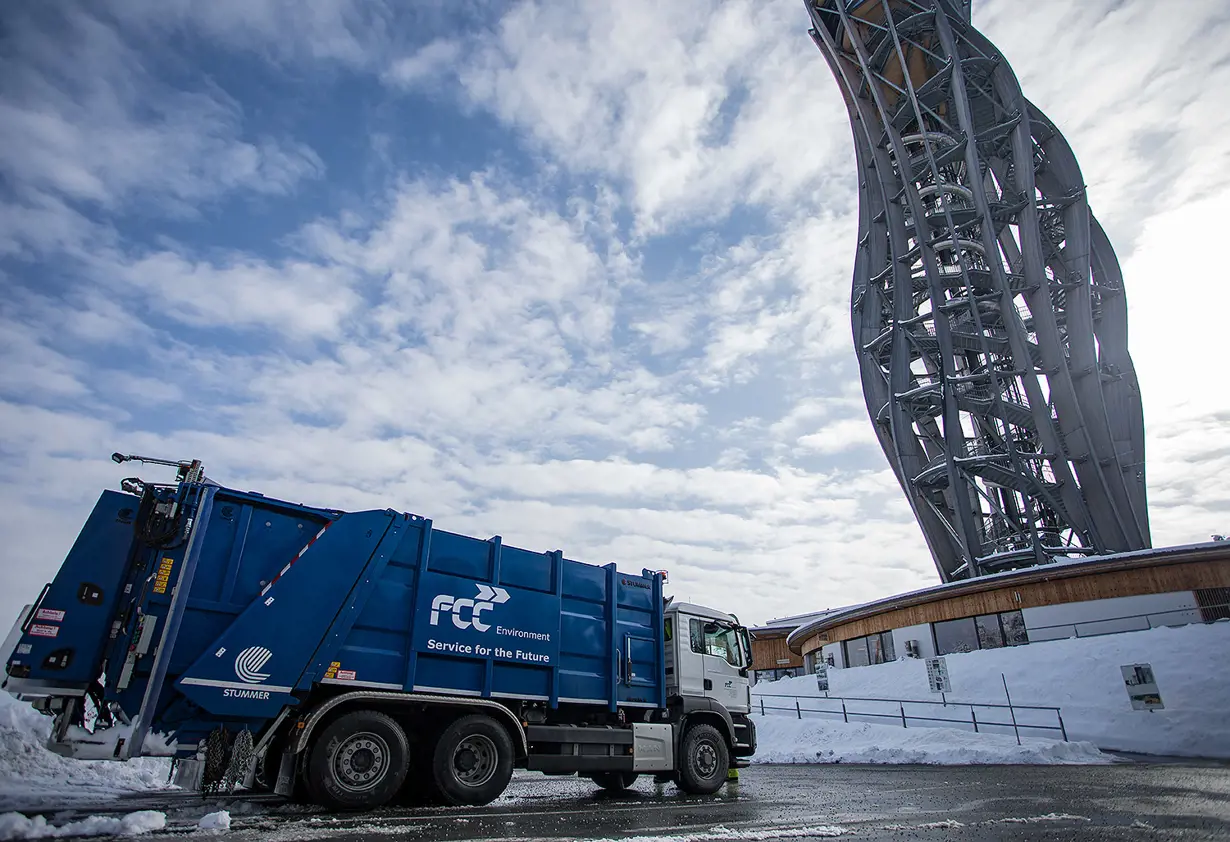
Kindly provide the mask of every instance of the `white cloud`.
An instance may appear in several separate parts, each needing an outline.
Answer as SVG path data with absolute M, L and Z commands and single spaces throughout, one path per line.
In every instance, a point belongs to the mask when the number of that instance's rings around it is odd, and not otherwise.
M 125 24 L 160 34 L 167 31 L 186 30 L 238 50 L 248 50 L 276 61 L 331 62 L 363 67 L 381 59 L 395 35 L 395 5 L 381 0 L 315 0 L 307 4 L 291 0 L 213 0 L 203 3 L 186 0 L 107 0 L 107 10 Z M 435 4 L 420 2 L 415 6 L 428 7 Z
M 398 86 L 412 89 L 424 86 L 425 83 L 437 80 L 448 74 L 462 53 L 461 47 L 457 42 L 445 39 L 436 39 L 407 56 L 394 60 L 384 75 L 386 81 Z
M 132 290 L 119 287 L 135 305 L 147 308 L 193 328 L 241 328 L 258 325 L 284 333 L 290 339 L 339 336 L 344 321 L 360 304 L 353 273 L 343 267 L 296 260 L 275 264 L 237 254 L 217 263 L 190 260 L 175 252 L 165 251 L 112 265 L 100 262 L 96 269 L 99 279 L 132 286 Z
M 869 420 L 865 416 L 846 418 L 822 427 L 815 432 L 798 438 L 798 446 L 807 451 L 822 454 L 833 454 L 859 447 L 877 447 L 878 443 Z
M 16 394 L 50 399 L 85 395 L 89 392 L 79 377 L 86 370 L 81 361 L 71 359 L 62 354 L 40 346 L 36 332 L 28 326 L 11 320 L 0 320 L 0 358 L 15 361 L 21 360 L 24 364 L 11 364 L 0 367 L 0 394 Z
M 1224 333 L 1212 327 L 1215 314 L 1230 312 L 1230 289 L 1209 272 L 1210 258 L 1220 240 L 1224 221 L 1230 214 L 1230 189 L 1222 189 L 1216 197 L 1194 202 L 1157 214 L 1147 221 L 1135 252 L 1124 265 L 1132 348 L 1143 397 L 1147 435 L 1146 457 L 1151 526 L 1155 545 L 1207 540 L 1210 534 L 1228 532 L 1230 517 L 1230 396 L 1219 373 L 1227 357 Z
M 1223 192 L 1230 182 L 1230 112 L 1214 104 L 1230 82 L 1230 19 L 1221 0 L 1184 0 L 1183 5 L 1096 0 L 1075 4 L 1061 0 L 1023 3 L 998 0 L 975 4 L 974 20 L 1008 57 L 1026 95 L 1055 122 L 1073 146 L 1089 189 L 1090 201 L 1122 257 L 1131 252 L 1147 218 L 1201 196 Z M 1130 294 L 1134 278 L 1126 278 Z
M 673 222 L 694 217 L 718 220 L 738 202 L 780 208 L 814 201 L 816 192 L 838 183 L 848 193 L 854 180 L 835 166 L 852 160 L 844 125 L 834 118 L 843 106 L 806 33 L 806 18 L 796 2 L 729 2 L 717 8 L 700 0 L 667 4 L 636 0 L 616 4 L 520 2 L 500 20 L 495 37 L 481 40 L 459 75 L 469 98 L 526 133 L 569 167 L 627 180 L 640 229 L 657 233 Z
M 175 88 L 148 72 L 141 53 L 110 22 L 70 3 L 58 16 L 17 9 L 8 19 L 9 35 L 0 58 L 0 170 L 13 190 L 4 213 L 20 220 L 2 251 L 22 251 L 22 245 L 43 249 L 79 245 L 89 226 L 67 204 L 87 203 L 113 210 L 134 199 L 180 214 L 196 213 L 195 204 L 240 189 L 275 195 L 286 194 L 304 179 L 321 176 L 324 165 L 307 144 L 264 137 L 243 138 L 243 114 L 237 102 L 204 79 L 188 90 Z

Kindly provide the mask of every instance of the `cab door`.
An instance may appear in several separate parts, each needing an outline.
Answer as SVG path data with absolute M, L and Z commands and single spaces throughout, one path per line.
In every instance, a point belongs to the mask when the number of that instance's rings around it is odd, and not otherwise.
M 731 712 L 746 712 L 748 679 L 741 674 L 745 664 L 745 657 L 739 642 L 737 628 L 726 623 L 698 618 L 689 618 L 691 649 L 702 657 L 703 669 L 703 694 L 718 701 Z

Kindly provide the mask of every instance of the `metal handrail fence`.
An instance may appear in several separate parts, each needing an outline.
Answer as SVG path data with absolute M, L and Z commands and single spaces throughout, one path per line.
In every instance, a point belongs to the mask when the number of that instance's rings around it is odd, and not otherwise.
M 804 714 L 841 716 L 847 724 L 852 716 L 894 720 L 906 729 L 910 721 L 947 723 L 973 726 L 974 732 L 981 733 L 981 728 L 992 727 L 1012 728 L 1019 745 L 1021 741 L 1021 730 L 1025 729 L 1059 733 L 1063 741 L 1069 741 L 1060 707 L 1048 706 L 994 703 L 979 703 L 906 699 L 890 699 L 861 697 L 805 696 L 777 694 L 757 694 L 753 700 L 753 710 L 764 716 L 770 711 L 796 714 L 798 719 L 802 719 Z M 950 709 L 969 709 L 969 718 L 957 718 L 906 713 L 906 705 Z M 1056 724 L 1051 725 L 1020 722 L 1017 711 L 1047 711 L 1054 713 Z M 898 711 L 889 713 L 882 710 L 854 710 L 849 703 L 876 703 L 880 705 L 897 705 Z M 995 721 L 985 715 L 980 719 L 977 715 L 976 709 L 990 710 L 995 717 L 997 711 L 1008 711 L 1011 722 Z M 840 703 L 840 709 L 820 709 L 802 706 L 802 701 L 818 703 Z M 764 703 L 766 699 L 791 699 L 794 703 L 792 707 L 778 706 Z

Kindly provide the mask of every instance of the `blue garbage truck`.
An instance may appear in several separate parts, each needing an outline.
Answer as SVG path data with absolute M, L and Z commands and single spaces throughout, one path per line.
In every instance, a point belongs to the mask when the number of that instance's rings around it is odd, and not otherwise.
M 27 611 L 6 666 L 6 688 L 55 719 L 48 747 L 65 756 L 122 760 L 143 755 L 172 755 L 180 784 L 206 790 L 241 785 L 342 809 L 362 810 L 424 796 L 453 805 L 485 805 L 504 791 L 515 769 L 586 777 L 604 789 L 625 789 L 643 772 L 692 793 L 714 793 L 755 751 L 748 673 L 752 658 L 747 630 L 734 615 L 663 598 L 664 575 L 648 569 L 636 574 L 574 561 L 559 551 L 537 552 L 440 530 L 426 517 L 390 510 L 347 512 L 298 504 L 220 485 L 205 477 L 201 464 L 114 454 L 116 462 L 139 461 L 174 467 L 175 481 L 161 483 L 133 477 L 102 493 L 54 579 Z

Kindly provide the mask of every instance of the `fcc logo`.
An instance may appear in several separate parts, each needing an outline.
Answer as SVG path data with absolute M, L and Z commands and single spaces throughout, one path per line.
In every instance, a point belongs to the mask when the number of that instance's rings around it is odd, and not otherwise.
M 459 598 L 446 594 L 437 595 L 432 602 L 429 624 L 435 626 L 439 624 L 440 613 L 451 613 L 453 625 L 460 629 L 472 628 L 477 631 L 485 633 L 491 626 L 480 618 L 482 613 L 509 600 L 510 596 L 507 591 L 502 588 L 477 583 L 478 592 L 475 598 Z

